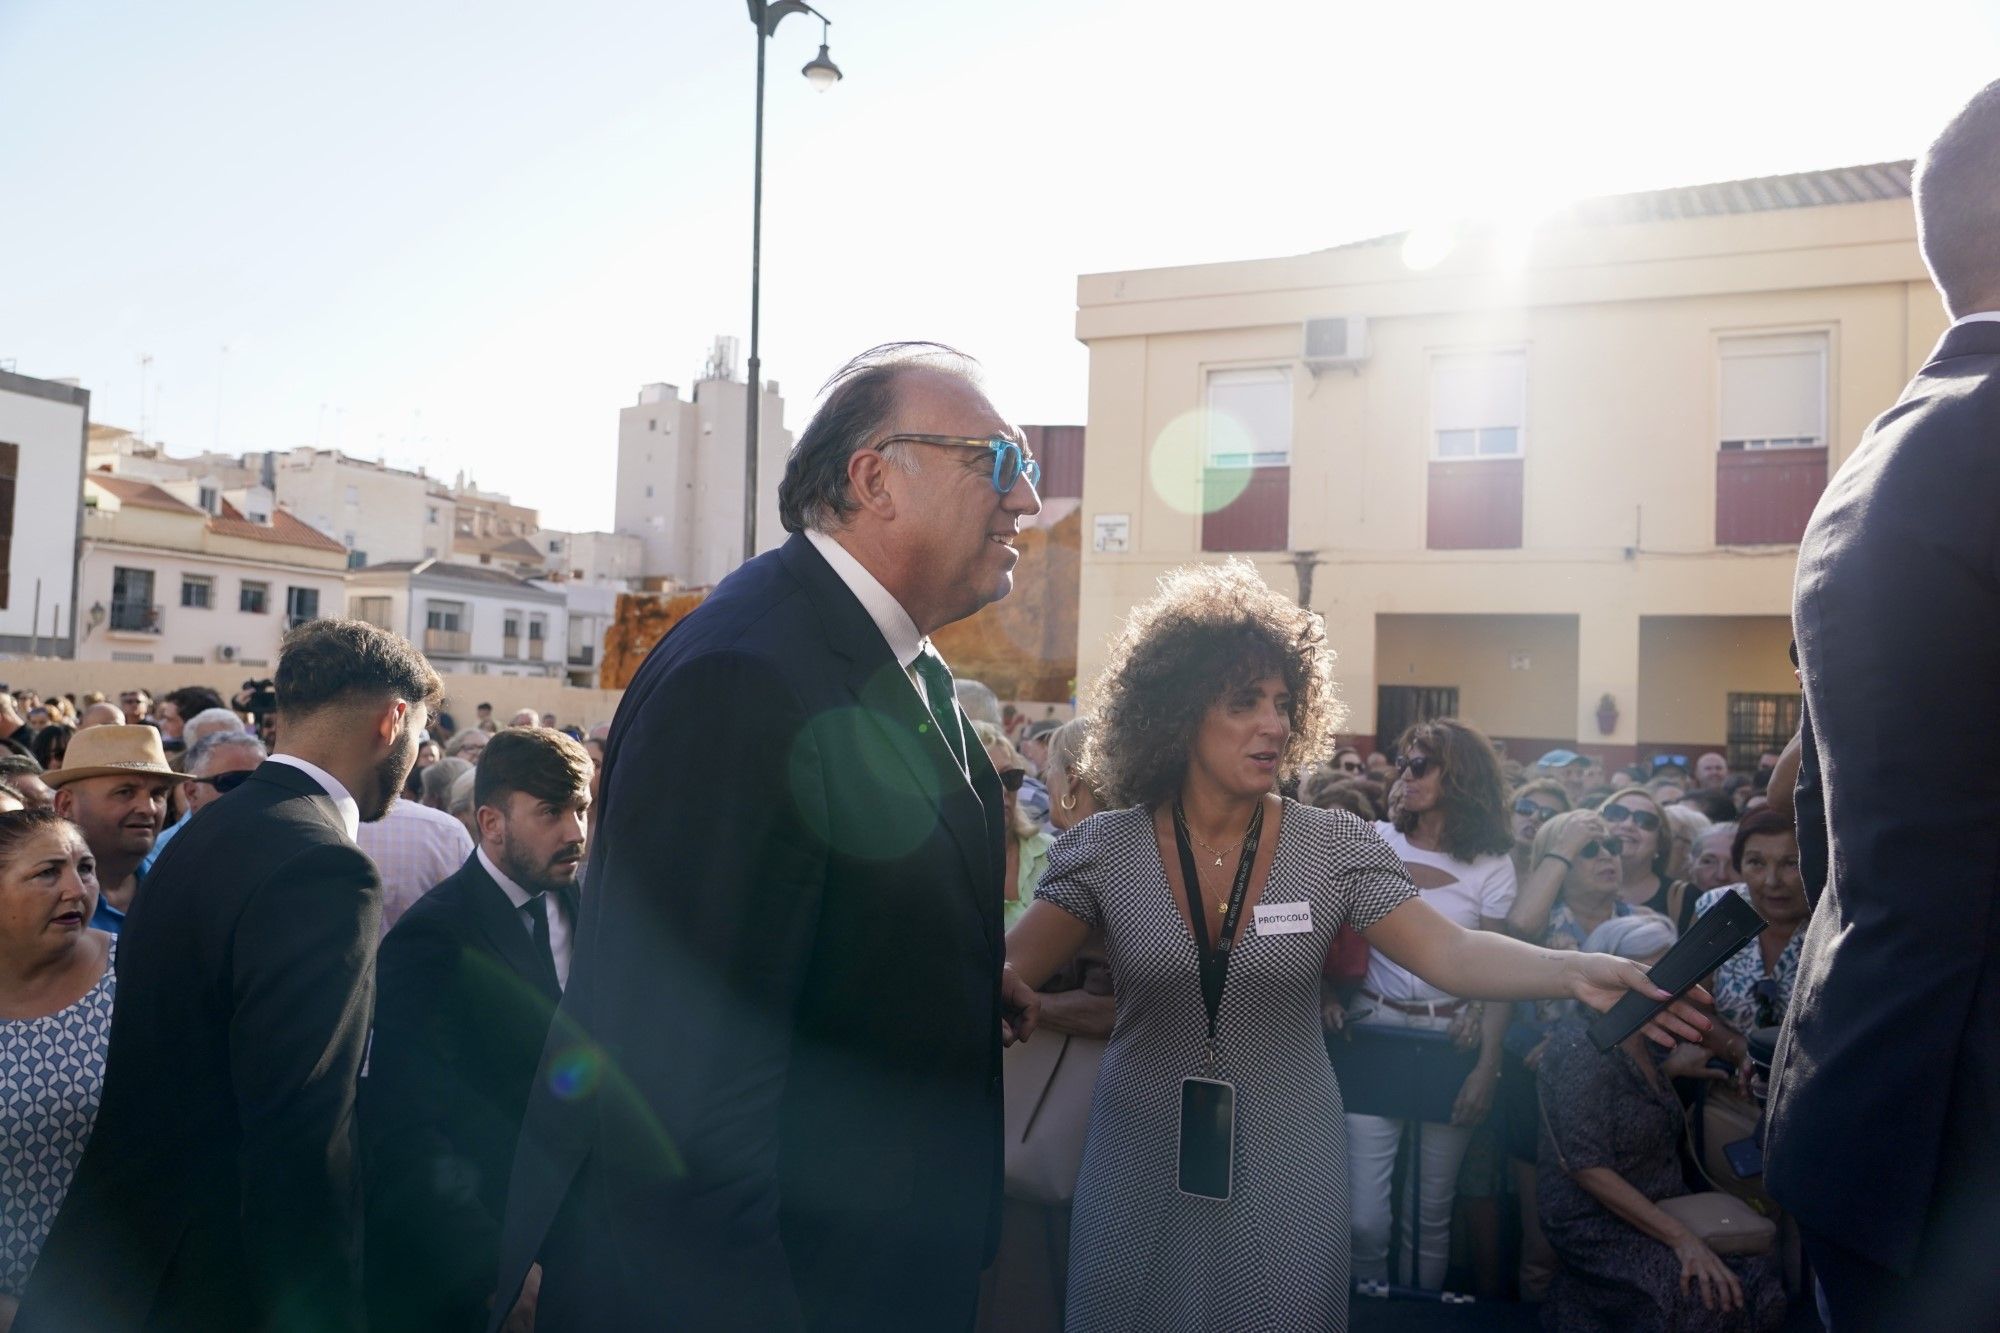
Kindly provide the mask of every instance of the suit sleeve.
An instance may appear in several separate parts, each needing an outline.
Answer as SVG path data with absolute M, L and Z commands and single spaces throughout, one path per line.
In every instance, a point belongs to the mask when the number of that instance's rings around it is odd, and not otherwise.
M 629 1079 L 630 1097 L 609 1080 L 599 1110 L 602 1146 L 628 1212 L 610 1224 L 641 1229 L 651 1237 L 627 1282 L 656 1292 L 675 1327 L 788 1330 L 802 1322 L 779 1229 L 780 1108 L 792 1055 L 795 1011 L 811 963 L 828 856 L 822 763 L 835 761 L 825 730 L 843 726 L 839 715 L 812 718 L 772 664 L 751 655 L 718 652 L 681 664 L 650 691 L 607 761 L 602 820 L 596 840 L 606 863 L 586 887 L 585 932 L 576 966 L 593 993 L 589 1008 L 611 1066 Z
M 269 1328 L 291 1331 L 361 1328 L 359 1285 L 360 1198 L 355 1159 L 354 1096 L 369 1027 L 382 892 L 374 867 L 358 848 L 325 843 L 290 859 L 252 896 L 238 922 L 232 946 L 230 1056 L 240 1134 L 241 1227 L 255 1304 Z
M 446 1090 L 458 1077 L 451 1029 L 461 1020 L 456 977 L 464 949 L 449 931 L 420 916 L 406 916 L 385 938 L 380 949 L 375 1016 L 359 1107 L 369 1242 L 368 1282 L 371 1293 L 406 1309 L 483 1309 L 494 1284 L 493 1256 L 499 1248 L 500 1222 L 483 1203 L 470 1148 L 455 1138 Z

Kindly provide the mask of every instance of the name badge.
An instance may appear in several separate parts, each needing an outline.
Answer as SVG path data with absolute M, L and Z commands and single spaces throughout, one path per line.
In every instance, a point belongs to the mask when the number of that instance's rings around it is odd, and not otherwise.
M 1312 932 L 1313 926 L 1310 902 L 1301 901 L 1292 903 L 1260 904 L 1254 908 L 1256 934 L 1275 935 Z

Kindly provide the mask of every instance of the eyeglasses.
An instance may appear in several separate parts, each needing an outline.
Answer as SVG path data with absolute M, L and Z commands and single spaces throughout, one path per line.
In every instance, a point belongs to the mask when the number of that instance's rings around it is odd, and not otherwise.
M 1559 812 L 1555 808 L 1537 803 L 1531 799 L 1523 798 L 1513 803 L 1513 811 L 1518 815 L 1545 821 Z
M 999 435 L 988 438 L 916 433 L 889 436 L 874 446 L 878 451 L 894 443 L 910 442 L 937 446 L 989 450 L 993 455 L 992 487 L 1001 495 L 1008 494 L 1024 476 L 1031 488 L 1038 487 L 1042 465 L 1018 442 Z
M 1612 857 L 1622 857 L 1624 843 L 1622 839 L 1615 837 L 1607 837 L 1600 839 L 1594 839 L 1583 844 L 1579 851 L 1581 859 L 1587 860 L 1596 858 L 1601 852 Z
M 1612 804 L 1605 807 L 1599 812 L 1602 819 L 1610 825 L 1629 821 L 1635 824 L 1639 829 L 1647 831 L 1658 831 L 1662 822 L 1658 815 L 1642 810 L 1634 810 L 1621 804 Z
M 1001 772 L 998 776 L 1007 791 L 1020 791 L 1027 775 L 1024 769 L 1012 768 Z
M 191 782 L 213 786 L 219 794 L 230 792 L 247 780 L 254 770 L 236 770 L 211 776 L 186 778 Z
M 1341 762 L 1337 767 L 1340 772 L 1351 774 L 1358 774 L 1364 772 L 1364 765 L 1357 759 L 1349 759 Z
M 1404 773 L 1413 778 L 1421 780 L 1430 772 L 1436 761 L 1432 757 L 1424 755 L 1402 757 L 1396 764 L 1397 771 Z

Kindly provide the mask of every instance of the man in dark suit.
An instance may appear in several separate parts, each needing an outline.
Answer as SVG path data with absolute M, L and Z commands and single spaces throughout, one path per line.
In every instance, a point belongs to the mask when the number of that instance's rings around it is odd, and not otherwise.
M 406 641 L 357 621 L 318 620 L 287 635 L 276 673 L 279 749 L 241 785 L 200 812 L 163 852 L 123 927 L 102 1101 L 87 1148 L 22 1300 L 15 1333 L 270 1329 L 304 1333 L 361 1328 L 359 1179 L 354 1166 L 354 1088 L 369 1025 L 381 892 L 374 868 L 352 842 L 358 822 L 380 818 L 403 785 L 441 681 Z
M 511 1294 L 537 1255 L 544 1269 L 536 1327 L 542 1333 L 611 1329 L 940 1331 L 969 1326 L 996 1228 L 1000 1163 L 1000 1046 L 1010 1013 L 1029 1029 L 1033 994 L 1002 968 L 1002 792 L 926 636 L 1010 589 L 1018 521 L 1039 511 L 1033 461 L 953 353 L 917 345 L 877 349 L 844 368 L 793 452 L 779 493 L 789 542 L 741 567 L 655 649 L 627 691 L 609 738 L 574 977 L 549 1038 L 510 1192 L 500 1291 Z
M 1799 809 L 1802 847 L 1826 839 L 1826 885 L 1810 921 L 1780 1051 L 1767 1138 L 1769 1186 L 1800 1221 L 1836 1330 L 1993 1328 L 2000 1306 L 2000 1269 L 1990 1243 L 2000 1219 L 2000 764 L 2000 376 L 2000 84 L 1992 84 L 1963 109 L 1918 163 L 1915 193 L 1923 255 L 1954 322 L 1895 407 L 1877 419 L 1823 496 L 1800 550 L 1794 616 L 1807 709 Z
M 480 757 L 473 789 L 481 840 L 465 865 L 410 906 L 381 944 L 374 1032 L 359 1095 L 366 1206 L 366 1282 L 371 1333 L 478 1333 L 492 1313 L 500 1228 L 522 1114 L 570 963 L 576 915 L 575 883 L 585 844 L 592 766 L 581 744 L 554 730 L 511 728 L 498 732 Z

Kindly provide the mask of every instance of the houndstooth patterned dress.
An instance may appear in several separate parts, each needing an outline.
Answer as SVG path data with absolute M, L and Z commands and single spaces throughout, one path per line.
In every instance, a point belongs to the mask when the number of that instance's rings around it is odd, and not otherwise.
M 32 1020 L 0 1020 L 0 1294 L 19 1297 L 73 1177 L 99 1106 L 114 991 L 117 938 L 112 938 L 105 973 L 82 999 L 55 1014 Z
M 1297 1333 L 1346 1329 L 1350 1247 L 1344 1114 L 1321 1034 L 1320 983 L 1324 955 L 1343 921 L 1366 929 L 1415 893 L 1401 863 L 1368 825 L 1343 811 L 1323 811 L 1286 800 L 1263 904 L 1311 902 L 1312 931 L 1259 937 L 1246 918 L 1231 961 L 1217 1022 L 1219 1075 L 1237 1084 L 1237 1139 L 1232 1198 L 1220 1202 L 1180 1194 L 1176 1161 L 1181 1079 L 1202 1073 L 1206 1023 L 1194 943 L 1170 893 L 1148 810 L 1137 808 L 1094 815 L 1059 838 L 1037 895 L 1102 931 L 1114 981 L 1118 1017 L 1095 1086 L 1090 1125 L 1074 1203 L 1066 1326 L 1068 1333 Z

